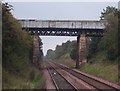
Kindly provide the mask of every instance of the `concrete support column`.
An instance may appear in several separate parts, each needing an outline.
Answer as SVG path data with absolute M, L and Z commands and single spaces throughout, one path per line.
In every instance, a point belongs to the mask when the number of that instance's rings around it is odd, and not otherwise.
M 85 34 L 82 34 L 78 36 L 77 39 L 77 56 L 76 67 L 77 69 L 81 67 L 80 66 L 84 65 L 87 61 L 87 54 L 86 43 L 86 39 Z M 79 66 L 79 64 L 80 64 L 80 65 Z

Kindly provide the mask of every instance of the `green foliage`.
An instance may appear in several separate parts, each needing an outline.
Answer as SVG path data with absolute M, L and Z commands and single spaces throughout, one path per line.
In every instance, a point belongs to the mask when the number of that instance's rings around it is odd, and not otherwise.
M 63 57 L 68 58 L 68 55 L 69 57 L 73 48 L 76 48 L 76 41 L 67 41 L 66 43 L 62 43 L 62 45 L 57 45 L 55 51 L 51 50 L 50 48 L 47 52 L 46 58 L 48 59 L 52 59 L 52 60 L 56 59 L 60 59 L 58 58 L 65 56 Z
M 32 68 L 29 74 L 30 84 L 29 84 L 31 89 L 42 89 L 43 88 L 45 83 L 43 77 L 42 76 L 42 72 L 41 72 L 37 69 L 36 68 Z
M 71 54 L 67 53 L 65 55 L 64 53 L 64 58 L 67 59 L 71 56 L 69 55 Z
M 81 70 L 90 74 L 96 75 L 105 79 L 106 79 L 116 82 L 120 82 L 120 81 L 118 77 L 118 63 L 119 59 L 118 59 L 120 56 L 120 52 L 118 50 L 118 45 L 120 38 L 119 34 L 120 30 L 119 26 L 120 23 L 119 19 L 120 21 L 120 11 L 114 7 L 111 7 L 110 6 L 106 7 L 101 14 L 101 18 L 102 20 L 106 20 L 108 24 L 106 26 L 105 31 L 107 32 L 104 32 L 104 36 L 99 40 L 99 38 L 97 41 L 97 39 L 93 41 L 90 42 L 88 48 L 89 50 L 88 54 L 90 58 L 89 60 L 89 64 L 81 68 Z M 95 46 L 95 48 L 93 47 L 91 46 Z
M 45 83 L 43 77 L 42 76 L 42 72 L 40 72 L 37 68 L 33 67 L 30 68 L 26 71 L 23 72 L 22 75 L 16 74 L 18 75 L 9 72 L 3 69 L 3 73 L 2 76 L 3 74 L 2 81 L 3 82 L 2 87 L 4 89 L 24 89 L 22 90 L 27 89 L 43 89 Z
M 107 8 L 106 12 L 108 12 L 108 11 L 110 12 L 105 15 L 107 16 L 103 18 L 106 19 L 108 23 L 108 25 L 106 27 L 106 31 L 103 38 L 102 38 L 100 43 L 99 46 L 99 50 L 106 50 L 106 52 L 107 56 L 106 56 L 108 60 L 112 60 L 110 61 L 117 60 L 115 59 L 119 56 L 118 53 L 118 30 L 119 32 L 118 25 L 118 13 L 120 13 L 116 8 L 111 7 Z
M 105 29 L 104 36 L 101 38 L 92 38 L 92 40 L 89 44 L 88 51 L 88 57 L 89 59 L 93 57 L 92 56 L 96 55 L 98 51 L 99 52 L 103 52 L 101 51 L 105 52 L 106 56 L 105 54 L 106 59 L 112 62 L 117 61 L 115 60 L 119 57 L 117 56 L 120 56 L 118 53 L 118 41 L 120 38 L 118 36 L 118 31 L 120 31 L 119 27 L 118 29 L 118 23 L 119 25 L 118 20 L 119 20 L 118 17 L 119 13 L 120 15 L 120 11 L 114 7 L 107 6 L 109 7 L 105 7 L 107 8 L 102 10 L 104 11 L 101 13 L 101 18 L 102 20 L 106 20 L 108 24 L 107 24 Z
M 75 61 L 73 61 L 70 57 L 70 55 L 68 58 L 68 54 L 68 53 L 64 55 L 66 56 L 63 56 L 58 59 L 52 60 L 54 61 L 61 64 L 65 65 L 69 67 L 75 67 L 76 63 L 75 65 Z
M 108 80 L 110 80 L 114 82 L 119 82 L 118 77 L 118 66 L 117 65 L 109 64 L 105 64 L 107 65 L 100 63 L 97 63 L 93 64 L 88 64 L 88 65 L 81 68 L 81 71 L 94 75 L 105 79 Z
M 70 55 L 71 59 L 76 60 L 77 59 L 76 55 L 77 57 L 77 51 L 74 47 L 71 51 Z
M 105 19 L 112 14 L 116 14 L 118 11 L 115 7 L 109 6 L 107 6 L 105 10 L 104 8 L 102 13 L 101 11 L 101 18 L 100 16 L 101 20 Z
M 2 81 L 3 81 L 2 85 L 4 86 L 2 87 L 7 89 L 12 88 L 18 88 L 16 89 L 22 88 L 26 88 L 30 89 L 31 84 L 33 84 L 30 79 L 34 80 L 36 76 L 36 73 L 34 71 L 30 72 L 31 69 L 30 68 L 32 59 L 33 47 L 33 37 L 28 34 L 28 32 L 21 30 L 21 26 L 19 22 L 14 18 L 10 11 L 13 8 L 7 3 L 3 4 L 2 5 L 2 42 L 3 40 L 2 49 L 2 57 L 3 77 Z M 41 49 L 42 45 L 42 43 L 40 39 L 39 41 L 40 45 L 40 49 Z M 42 52 L 42 50 L 40 50 L 41 56 L 42 57 L 41 55 L 43 55 Z M 41 77 L 39 81 L 38 79 L 38 83 L 39 83 L 42 78 Z M 37 85 L 39 84 L 34 84 L 34 88 Z M 37 74 L 37 78 L 41 76 L 40 75 L 38 76 Z M 1 42 L 0 44 L 1 46 Z M 40 87 L 40 84 L 39 85 Z
M 42 46 L 43 44 L 41 38 L 39 36 L 39 45 L 40 57 L 40 61 L 44 60 L 43 59 L 43 53 Z
M 3 46 L 2 50 L 3 56 L 3 67 L 8 70 L 19 72 L 25 68 L 29 65 L 30 61 L 29 57 L 30 53 L 29 54 L 31 47 L 32 49 L 32 39 L 28 34 L 27 32 L 21 30 L 21 28 L 19 22 L 14 18 L 10 12 L 11 8 L 8 7 L 11 6 L 7 4 L 3 4 L 2 8 L 3 10 L 2 9 L 3 18 L 2 16 L 3 23 L 2 21 L 3 27 L 2 26 L 3 32 L 2 33 L 3 39 L 2 37 L 3 42 Z
M 93 56 L 95 55 L 98 50 L 98 43 L 99 43 L 101 38 L 99 37 L 93 37 L 89 39 L 89 43 L 86 43 L 89 45 L 88 50 L 88 59 L 89 59 Z
M 43 61 L 43 52 L 41 48 L 40 51 L 40 61 Z
M 42 45 L 43 45 L 41 38 L 39 36 L 39 45 L 40 49 L 42 49 Z
M 49 59 L 54 59 L 54 55 L 55 55 L 53 50 L 51 49 L 50 48 L 47 52 L 46 58 Z
M 118 77 L 118 60 L 119 62 L 118 58 L 120 57 L 120 52 L 118 50 L 118 45 L 119 41 L 117 40 L 120 40 L 119 33 L 117 32 L 120 32 L 119 23 L 120 25 L 120 11 L 114 7 L 111 7 L 110 6 L 106 7 L 101 14 L 101 18 L 102 20 L 106 20 L 108 24 L 107 23 L 106 27 L 105 31 L 107 32 L 104 32 L 104 36 L 99 40 L 96 39 L 96 40 L 90 42 L 89 45 L 89 54 L 90 58 L 89 60 L 89 64 L 81 68 L 81 70 L 90 74 L 91 74 L 101 77 L 105 79 L 110 80 L 114 82 L 118 82 L 119 83 L 120 81 Z M 96 48 L 95 49 L 91 46 L 96 46 Z

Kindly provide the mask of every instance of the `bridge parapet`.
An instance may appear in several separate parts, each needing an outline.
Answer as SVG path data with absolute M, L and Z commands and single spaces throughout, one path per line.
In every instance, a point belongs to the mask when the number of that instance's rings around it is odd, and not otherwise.
M 22 19 L 18 21 L 21 23 L 21 24 L 23 28 L 71 28 L 78 29 L 76 28 L 81 29 L 104 29 L 105 27 L 106 21 L 97 21 L 83 20 L 84 21 L 80 20 L 26 20 L 28 19 L 24 20 L 26 19 Z

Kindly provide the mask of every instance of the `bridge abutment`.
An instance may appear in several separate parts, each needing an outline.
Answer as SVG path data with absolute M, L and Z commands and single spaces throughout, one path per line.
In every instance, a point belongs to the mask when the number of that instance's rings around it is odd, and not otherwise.
M 87 55 L 86 42 L 86 35 L 84 34 L 82 34 L 78 36 L 77 39 L 77 56 L 76 67 L 77 69 L 81 67 L 79 66 L 85 65 L 87 61 Z

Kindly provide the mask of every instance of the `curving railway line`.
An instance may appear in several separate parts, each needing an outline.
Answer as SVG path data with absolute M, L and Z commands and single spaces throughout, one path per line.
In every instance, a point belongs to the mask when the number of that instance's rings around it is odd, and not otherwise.
M 61 75 L 59 71 L 59 73 L 55 70 L 57 69 L 61 69 L 67 72 L 72 75 L 78 79 L 82 80 L 83 81 L 94 88 L 94 91 L 118 91 L 120 90 L 120 86 L 119 86 L 115 84 L 112 85 L 108 84 L 105 83 L 91 77 L 86 75 L 74 70 L 62 65 L 58 64 L 54 62 L 55 63 L 48 61 L 50 62 L 46 62 L 48 69 L 50 76 L 51 74 L 51 78 L 52 78 L 55 85 L 58 90 L 61 89 L 65 89 L 67 88 L 72 91 L 78 91 L 76 90 L 80 91 L 80 89 L 76 89 L 78 88 L 73 85 L 75 84 L 71 84 L 68 80 L 65 79 L 61 72 Z M 72 77 L 71 79 L 73 79 Z

